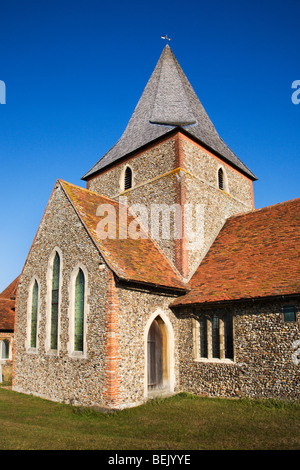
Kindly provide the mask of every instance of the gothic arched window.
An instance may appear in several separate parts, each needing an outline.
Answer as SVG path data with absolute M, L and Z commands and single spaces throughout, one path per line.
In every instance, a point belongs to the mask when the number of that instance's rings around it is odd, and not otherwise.
M 32 348 L 36 348 L 37 342 L 37 326 L 38 304 L 38 284 L 36 280 L 35 281 L 33 285 L 31 295 L 32 295 L 31 302 L 31 315 L 30 336 L 30 347 Z
M 83 271 L 79 268 L 78 274 L 76 278 L 75 285 L 75 301 L 74 324 L 74 351 L 83 351 L 84 326 L 84 307 L 85 285 L 85 279 Z
M 60 273 L 60 257 L 56 251 L 53 263 L 52 274 L 52 280 L 51 303 L 51 322 L 50 345 L 50 349 L 57 349 L 58 339 L 58 319 L 59 297 Z

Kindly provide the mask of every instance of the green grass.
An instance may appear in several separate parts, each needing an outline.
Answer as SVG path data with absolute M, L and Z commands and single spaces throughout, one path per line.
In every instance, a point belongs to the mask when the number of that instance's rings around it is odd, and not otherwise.
M 291 450 L 300 448 L 300 404 L 268 400 L 263 401 L 243 399 L 238 400 L 203 398 L 184 393 L 169 398 L 152 400 L 141 406 L 107 414 L 93 409 L 61 404 L 0 388 L 0 450 L 180 450 L 238 450 Z

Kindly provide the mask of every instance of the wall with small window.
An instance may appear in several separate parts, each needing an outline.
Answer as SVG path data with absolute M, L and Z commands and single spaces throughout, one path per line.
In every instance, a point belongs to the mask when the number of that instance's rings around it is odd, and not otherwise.
M 298 317 L 297 319 L 298 307 L 295 305 L 291 304 L 287 304 L 282 306 L 282 317 L 284 322 L 297 322 Z
M 95 192 L 114 198 L 124 191 L 132 188 L 136 188 L 164 175 L 164 174 L 173 170 L 176 166 L 175 143 L 175 139 L 171 138 L 160 144 L 145 151 L 136 154 L 124 162 L 118 162 L 108 170 L 104 169 L 104 171 L 87 182 L 87 188 Z M 130 179 L 130 170 L 131 172 L 131 186 L 129 189 Z M 129 168 L 126 175 L 126 168 Z
M 204 149 L 199 145 L 190 141 L 189 139 L 185 139 L 184 144 L 184 151 L 185 155 L 186 169 L 197 178 L 211 188 L 213 193 L 214 193 L 220 189 L 238 203 L 243 204 L 246 210 L 251 210 L 253 207 L 253 184 L 251 180 L 242 173 Z
M 298 381 L 300 362 L 300 298 L 285 302 L 275 301 L 262 301 L 237 302 L 225 307 L 185 309 L 178 314 L 180 329 L 180 342 L 179 346 L 181 379 L 183 389 L 193 393 L 214 396 L 222 396 L 289 399 L 300 399 L 300 394 Z

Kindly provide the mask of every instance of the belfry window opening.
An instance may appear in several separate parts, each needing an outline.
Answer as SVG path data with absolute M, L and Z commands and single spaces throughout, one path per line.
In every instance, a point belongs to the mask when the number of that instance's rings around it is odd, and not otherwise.
M 124 180 L 124 190 L 127 190 L 131 188 L 132 186 L 132 172 L 131 168 L 127 166 L 125 171 Z
M 220 190 L 224 190 L 224 173 L 222 168 L 219 168 L 218 173 L 218 186 Z

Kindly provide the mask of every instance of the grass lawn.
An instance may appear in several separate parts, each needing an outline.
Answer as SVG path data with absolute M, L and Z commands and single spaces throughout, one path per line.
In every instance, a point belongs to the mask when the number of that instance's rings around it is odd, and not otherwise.
M 183 450 L 295 450 L 300 448 L 300 404 L 268 400 L 264 401 L 243 399 L 239 400 L 203 398 L 183 393 L 169 398 L 152 400 L 141 406 L 108 414 L 91 409 L 56 403 L 28 395 L 24 395 L 0 387 L 0 450 Z

